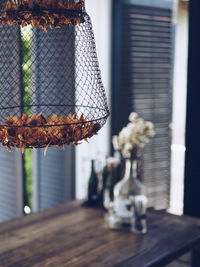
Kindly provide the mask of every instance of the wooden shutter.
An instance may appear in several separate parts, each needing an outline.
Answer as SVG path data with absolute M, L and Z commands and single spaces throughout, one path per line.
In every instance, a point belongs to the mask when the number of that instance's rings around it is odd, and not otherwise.
M 63 98 L 66 99 L 66 104 L 74 104 L 74 100 L 73 95 L 75 86 L 74 77 L 75 72 L 73 68 L 74 64 L 74 36 L 73 28 L 67 27 L 53 31 L 45 32 L 41 30 L 36 30 L 34 33 L 34 49 L 37 53 L 34 58 L 35 68 L 33 71 L 34 91 L 36 90 L 33 101 L 38 104 L 46 103 L 57 104 L 61 103 L 64 104 Z M 64 202 L 74 197 L 74 177 L 73 170 L 74 148 L 70 147 L 60 151 L 59 148 L 49 148 L 49 149 L 45 158 L 43 148 L 33 152 L 33 179 L 34 189 L 33 196 L 34 210 L 41 210 Z M 47 93 L 43 89 L 48 87 L 48 94 L 44 94 Z M 64 106 L 63 108 L 63 112 L 68 112 Z M 46 109 L 44 106 L 44 115 Z M 40 112 L 43 111 L 40 107 Z M 71 97 L 70 100 L 66 98 Z
M 170 153 L 171 139 L 169 135 L 169 125 L 171 121 L 172 111 L 172 72 L 173 64 L 172 60 L 173 44 L 172 5 L 172 1 L 155 1 L 122 0 L 114 5 L 114 42 L 113 63 L 114 67 L 113 74 L 113 133 L 117 134 L 122 127 L 127 123 L 129 113 L 135 111 L 146 120 L 152 121 L 155 125 L 156 137 L 146 147 L 143 152 L 142 167 L 142 179 L 147 187 L 149 201 L 149 205 L 158 208 L 167 208 L 169 199 L 170 165 Z
M 16 66 L 20 61 L 20 55 L 19 28 L 14 26 L 0 27 L 0 99 L 5 101 L 0 101 L 0 108 L 6 108 L 5 98 L 9 106 L 21 106 L 21 79 L 20 64 L 18 69 Z M 7 149 L 1 147 L 0 150 L 0 222 L 19 216 L 23 214 L 23 204 L 22 161 L 22 157 L 20 152 L 9 152 L 5 150 Z M 9 116 L 9 110 L 6 109 L 1 111 L 5 117 Z

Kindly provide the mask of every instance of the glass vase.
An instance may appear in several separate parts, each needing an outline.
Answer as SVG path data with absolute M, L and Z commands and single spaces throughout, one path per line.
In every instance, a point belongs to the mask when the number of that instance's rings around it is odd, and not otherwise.
M 132 232 L 141 232 L 141 233 L 146 232 L 146 225 L 144 221 L 146 218 L 145 216 L 146 214 L 147 199 L 145 196 L 145 188 L 143 184 L 138 180 L 137 165 L 138 163 L 136 159 L 132 160 L 130 159 L 126 159 L 125 169 L 125 173 L 123 179 L 115 185 L 114 190 L 114 200 L 113 205 L 106 216 L 107 222 L 110 228 L 114 229 L 123 228 L 129 227 Z M 142 219 L 142 227 L 136 227 L 139 225 L 141 226 L 139 220 Z M 140 196 L 140 202 L 138 205 L 138 196 Z M 137 216 L 142 213 L 146 213 L 140 216 Z M 137 228 L 137 231 L 133 230 Z M 141 201 L 142 198 L 142 203 Z

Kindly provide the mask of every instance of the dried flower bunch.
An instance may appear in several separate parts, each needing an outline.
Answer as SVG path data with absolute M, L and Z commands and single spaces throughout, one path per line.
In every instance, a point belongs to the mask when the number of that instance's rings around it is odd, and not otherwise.
M 11 151 L 11 146 L 17 148 L 21 148 L 23 154 L 26 147 L 33 148 L 54 146 L 58 146 L 62 148 L 65 145 L 73 144 L 78 145 L 78 141 L 83 139 L 87 141 L 87 138 L 90 138 L 97 133 L 100 128 L 100 124 L 93 122 L 87 122 L 87 121 L 83 114 L 79 117 L 75 114 L 68 114 L 68 115 L 59 117 L 58 115 L 54 114 L 50 117 L 44 117 L 42 113 L 35 115 L 29 116 L 26 112 L 20 117 L 14 116 L 7 119 L 6 123 L 0 123 L 0 143 L 4 146 L 6 146 L 8 151 Z
M 76 25 L 84 22 L 84 18 L 79 14 L 83 9 L 84 4 L 84 0 L 66 0 L 64 1 L 56 0 L 7 0 L 5 9 L 2 14 L 1 23 L 11 25 L 15 24 L 19 25 L 23 27 L 29 25 L 29 24 L 35 27 L 39 27 L 45 31 L 47 31 L 48 26 L 53 29 L 60 28 L 65 25 Z
M 152 122 L 146 121 L 143 119 L 138 117 L 138 114 L 134 112 L 130 114 L 129 118 L 129 122 L 126 127 L 123 128 L 120 132 L 118 136 L 113 136 L 113 145 L 115 149 L 116 150 L 121 151 L 122 155 L 126 158 L 137 157 L 137 154 L 140 148 L 144 147 L 150 140 L 150 138 L 154 136 L 155 134 L 154 130 L 154 126 Z

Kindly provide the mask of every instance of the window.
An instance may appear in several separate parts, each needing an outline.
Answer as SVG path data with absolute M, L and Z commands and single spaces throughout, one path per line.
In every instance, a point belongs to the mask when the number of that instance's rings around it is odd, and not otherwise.
M 75 189 L 74 178 L 74 148 L 69 147 L 64 151 L 52 148 L 49 149 L 45 158 L 44 155 L 44 149 L 29 151 L 23 155 L 19 152 L 7 152 L 5 148 L 0 148 L 0 196 L 1 200 L 0 209 L 0 221 L 4 221 L 23 214 L 24 205 L 32 205 L 31 209 L 38 211 L 74 198 Z M 10 77 L 5 73 L 1 73 L 0 77 L 0 85 L 1 97 L 4 98 L 4 90 L 10 91 L 10 104 L 21 106 L 21 101 L 26 102 L 27 93 L 39 102 L 43 100 L 48 96 L 43 95 L 43 86 L 49 83 L 48 79 L 48 75 L 53 75 L 55 83 L 49 85 L 50 96 L 55 87 L 62 98 L 62 94 L 58 86 L 65 79 L 69 80 L 67 69 L 67 63 L 62 61 L 67 56 L 60 53 L 59 46 L 63 46 L 66 42 L 67 34 L 63 34 L 64 29 L 54 32 L 49 32 L 45 33 L 41 30 L 37 30 L 31 31 L 34 37 L 32 41 L 31 36 L 25 36 L 25 31 L 16 26 L 0 29 L 0 55 L 1 59 L 0 68 L 1 72 L 1 64 L 8 65 L 10 71 L 13 65 L 13 72 Z M 45 69 L 46 60 L 50 62 L 52 68 L 46 68 L 47 76 L 40 76 L 40 68 Z M 51 59 L 46 53 L 46 47 L 50 44 L 49 39 L 55 40 L 51 47 L 52 51 Z M 26 64 L 30 64 L 30 60 L 34 63 L 38 71 L 33 70 L 27 71 Z M 32 45 L 38 50 L 38 57 L 34 59 L 31 53 Z M 69 60 L 74 61 L 73 53 L 68 53 L 69 49 L 73 49 L 73 43 L 71 46 L 66 48 L 66 55 L 73 55 Z M 32 94 L 32 87 L 37 87 L 37 95 Z M 9 111 L 5 110 L 5 117 L 10 116 Z M 74 90 L 74 86 L 70 83 L 70 90 Z M 73 34 L 70 29 L 69 34 Z M 19 65 L 19 70 L 15 67 Z

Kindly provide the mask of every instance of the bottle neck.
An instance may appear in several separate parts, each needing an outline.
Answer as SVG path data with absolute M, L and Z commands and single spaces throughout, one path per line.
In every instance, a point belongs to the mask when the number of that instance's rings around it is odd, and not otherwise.
M 95 171 L 94 164 L 94 160 L 92 160 L 91 163 L 91 173 L 94 173 Z
M 134 160 L 126 159 L 125 168 L 125 172 L 124 179 L 136 179 L 137 177 L 137 160 Z

